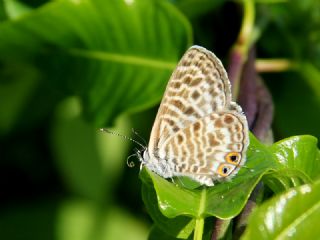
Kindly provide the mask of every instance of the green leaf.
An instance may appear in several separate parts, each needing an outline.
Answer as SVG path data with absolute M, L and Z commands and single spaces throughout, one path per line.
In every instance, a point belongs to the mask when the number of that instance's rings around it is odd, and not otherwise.
M 271 152 L 277 157 L 278 161 L 283 167 L 290 168 L 298 169 L 304 172 L 309 176 L 313 178 L 319 175 L 319 164 L 316 160 L 316 155 L 318 154 L 317 141 L 316 137 L 306 135 L 304 136 L 296 136 L 285 139 L 278 142 L 274 144 L 270 147 Z M 312 161 L 308 159 L 314 160 Z
M 265 183 L 271 186 L 271 189 L 276 192 L 283 191 L 287 186 L 284 180 L 299 185 L 309 182 L 311 177 L 318 172 L 320 166 L 319 157 L 319 152 L 316 146 L 316 138 L 309 136 L 301 136 L 289 138 L 279 142 L 269 147 L 260 144 L 251 134 L 250 139 L 250 145 L 247 153 L 248 157 L 246 164 L 232 180 L 218 183 L 213 187 L 207 188 L 193 189 L 193 190 L 178 186 L 147 170 L 141 171 L 141 177 L 145 185 L 149 186 L 144 190 L 150 192 L 147 194 L 154 194 L 153 198 L 144 199 L 146 205 L 154 204 L 154 200 L 158 199 L 158 206 L 162 214 L 168 218 L 175 218 L 179 216 L 188 216 L 194 218 L 199 218 L 213 216 L 223 219 L 229 219 L 234 217 L 240 213 L 247 201 L 252 191 L 261 178 L 266 175 L 264 179 Z M 157 211 L 156 206 L 152 205 L 154 209 L 148 211 L 153 212 Z M 276 181 L 281 186 L 272 187 Z M 156 193 L 152 192 L 152 184 Z
M 142 197 L 148 211 L 155 224 L 154 231 L 160 231 L 164 232 L 173 237 L 186 239 L 190 236 L 193 230 L 195 225 L 195 221 L 188 217 L 183 216 L 179 216 L 175 218 L 168 218 L 163 215 L 160 211 L 157 204 L 155 204 L 157 201 L 157 196 L 155 190 L 152 186 L 151 180 L 147 174 L 145 170 L 143 170 L 140 175 L 145 184 L 142 185 Z M 153 234 L 150 235 L 155 238 Z
M 160 100 L 169 77 L 180 56 L 191 43 L 191 27 L 183 15 L 171 4 L 162 0 L 110 1 L 99 0 L 93 1 L 69 1 L 65 0 L 50 2 L 14 20 L 8 20 L 0 23 L 0 63 L 6 62 L 10 59 L 29 62 L 41 72 L 41 78 L 52 85 L 50 91 L 56 91 L 66 95 L 75 95 L 81 98 L 83 112 L 88 119 L 99 126 L 106 123 L 110 124 L 118 114 L 125 112 L 131 112 L 147 108 L 155 104 Z M 47 102 L 45 97 L 38 102 Z
M 160 211 L 167 217 L 172 218 L 182 215 L 196 217 L 202 217 L 215 216 L 219 218 L 226 219 L 236 216 L 243 208 L 254 187 L 265 173 L 272 169 L 276 169 L 276 166 L 281 166 L 276 162 L 274 157 L 266 147 L 262 145 L 251 135 L 251 141 L 248 153 L 248 159 L 245 167 L 240 170 L 237 176 L 230 181 L 218 183 L 213 187 L 192 190 L 176 186 L 176 185 L 149 171 L 142 171 L 141 177 L 145 184 L 150 184 L 149 176 L 157 194 L 158 203 Z
M 290 190 L 271 199 L 270 201 L 266 202 L 256 209 L 251 216 L 245 233 L 242 239 L 312 239 L 318 239 L 320 232 L 319 224 L 320 214 L 320 182 L 318 181 L 313 184 L 304 185 Z
M 297 136 L 282 140 L 272 145 L 270 149 L 273 154 L 278 160 L 278 161 L 282 166 L 278 171 L 268 174 L 264 179 L 264 180 L 274 192 L 280 192 L 291 187 L 299 186 L 305 183 L 309 183 L 313 178 L 313 180 L 319 178 L 320 167 L 320 163 L 319 150 L 317 147 L 317 140 L 314 136 Z

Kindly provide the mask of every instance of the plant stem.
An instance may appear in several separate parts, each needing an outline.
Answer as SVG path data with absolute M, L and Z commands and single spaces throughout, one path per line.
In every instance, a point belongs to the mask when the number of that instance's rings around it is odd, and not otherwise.
M 211 238 L 211 240 L 216 240 L 225 238 L 227 232 L 230 225 L 232 221 L 231 219 L 224 220 L 222 219 L 217 218 L 215 221 L 215 223 L 213 231 Z
M 287 59 L 258 59 L 257 61 L 256 59 L 255 67 L 258 72 L 280 72 L 287 71 L 294 68 L 294 63 Z
M 243 8 L 243 19 L 240 31 L 237 40 L 232 48 L 229 67 L 228 72 L 229 78 L 232 84 L 232 92 L 235 100 L 237 99 L 239 90 L 240 81 L 243 65 L 246 62 L 249 49 L 252 45 L 256 38 L 254 31 L 255 9 L 253 0 L 242 0 Z
M 192 239 L 197 240 L 202 240 L 204 225 L 204 218 L 200 217 L 202 218 L 197 218 L 195 224 L 194 238 Z
M 251 44 L 251 38 L 253 31 L 254 26 L 255 14 L 254 1 L 252 0 L 243 0 L 244 14 L 244 16 L 240 32 L 238 37 L 237 44 L 238 46 L 242 48 L 244 54 L 246 55 Z
M 202 238 L 204 226 L 204 220 L 203 213 L 205 208 L 206 202 L 207 191 L 205 187 L 202 189 L 201 196 L 199 204 L 199 209 L 196 220 L 194 234 L 194 240 L 201 240 Z

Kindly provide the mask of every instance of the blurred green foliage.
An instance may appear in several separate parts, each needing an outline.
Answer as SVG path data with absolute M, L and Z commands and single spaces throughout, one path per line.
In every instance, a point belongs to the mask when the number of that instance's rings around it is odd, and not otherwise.
M 182 54 L 193 42 L 211 49 L 222 59 L 226 59 L 236 40 L 242 19 L 241 2 L 201 0 L 61 0 L 56 1 L 38 0 L 0 0 L 0 184 L 1 190 L 0 239 L 84 239 L 146 239 L 149 233 L 151 239 L 190 238 L 197 217 L 198 203 L 204 191 L 180 188 L 145 170 L 141 172 L 142 186 L 142 198 L 138 167 L 129 170 L 126 165 L 126 159 L 134 150 L 130 142 L 97 131 L 101 127 L 108 127 L 127 136 L 132 134 L 131 128 L 135 129 L 144 139 L 148 139 L 156 109 L 171 73 Z M 275 110 L 273 128 L 276 141 L 293 135 L 308 134 L 320 138 L 320 4 L 318 0 L 290 1 L 258 0 L 255 5 L 256 13 L 256 54 L 258 58 L 282 58 L 290 62 L 292 67 L 280 73 L 267 73 L 262 75 L 273 97 Z M 276 206 L 283 197 L 289 206 L 301 206 L 287 219 L 286 211 L 277 215 L 276 222 L 284 218 L 288 224 L 298 218 L 301 212 L 311 212 L 310 216 L 300 220 L 311 228 L 319 215 L 319 211 L 313 211 L 319 204 L 318 168 L 320 159 L 316 138 L 308 136 L 292 137 L 270 146 L 264 146 L 252 136 L 248 164 L 255 172 L 243 168 L 235 180 L 209 189 L 204 210 L 206 217 L 204 239 L 209 239 L 212 231 L 213 216 L 228 218 L 236 216 L 243 208 L 256 184 L 262 179 L 267 186 L 266 192 L 282 193 L 288 190 L 287 195 L 280 195 L 264 203 L 252 216 L 244 240 L 265 234 L 277 234 L 279 229 L 261 229 L 254 225 L 262 222 L 267 210 Z M 296 237 L 306 232 L 304 225 L 298 225 Z M 191 201 L 184 201 L 176 196 L 184 196 Z M 165 208 L 158 207 L 158 202 L 167 204 Z M 289 227 L 285 224 L 278 227 L 283 230 Z M 232 223 L 226 231 L 231 234 Z M 319 234 L 316 226 L 312 234 Z

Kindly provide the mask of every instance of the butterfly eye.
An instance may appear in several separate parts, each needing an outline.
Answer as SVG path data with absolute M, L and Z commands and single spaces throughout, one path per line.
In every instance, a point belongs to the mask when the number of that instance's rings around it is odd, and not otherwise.
M 229 175 L 231 171 L 231 169 L 228 165 L 224 164 L 223 164 L 219 166 L 218 170 L 218 174 L 223 177 L 225 177 Z
M 227 162 L 232 164 L 235 165 L 239 163 L 241 159 L 241 157 L 240 153 L 236 152 L 230 152 L 232 153 L 228 153 L 225 158 Z

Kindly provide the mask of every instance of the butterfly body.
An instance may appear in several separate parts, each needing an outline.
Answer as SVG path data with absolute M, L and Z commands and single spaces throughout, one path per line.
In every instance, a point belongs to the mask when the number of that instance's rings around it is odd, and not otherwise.
M 234 176 L 245 162 L 245 153 L 249 143 L 247 120 L 239 105 L 231 100 L 231 87 L 226 73 L 219 59 L 211 52 L 199 46 L 192 46 L 184 55 L 170 78 L 153 126 L 148 147 L 140 159 L 147 168 L 165 178 L 171 178 L 177 176 L 187 176 L 204 185 L 211 186 L 218 180 L 229 179 Z

